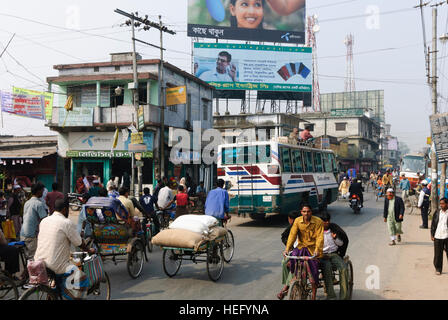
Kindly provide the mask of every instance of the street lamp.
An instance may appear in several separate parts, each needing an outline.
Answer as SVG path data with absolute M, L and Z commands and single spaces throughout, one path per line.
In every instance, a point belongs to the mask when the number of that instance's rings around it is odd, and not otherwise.
M 439 40 L 443 43 L 441 44 L 445 44 L 448 40 L 448 34 L 446 33 L 443 34 L 443 35 L 439 37 Z

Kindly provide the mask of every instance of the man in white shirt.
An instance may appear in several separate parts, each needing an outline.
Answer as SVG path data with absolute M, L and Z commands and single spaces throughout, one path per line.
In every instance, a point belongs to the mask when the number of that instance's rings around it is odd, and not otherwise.
M 70 262 L 71 246 L 80 247 L 83 251 L 88 251 L 86 245 L 77 231 L 76 225 L 68 218 L 69 212 L 69 203 L 67 198 L 56 200 L 54 213 L 42 220 L 39 227 L 40 229 L 38 237 L 37 249 L 33 260 L 41 260 L 45 262 L 46 267 L 53 271 L 56 275 L 56 280 L 63 296 L 69 300 L 71 297 L 65 288 L 69 288 L 79 286 L 84 287 L 86 278 L 84 273 L 82 272 L 74 265 Z M 65 282 L 71 282 L 67 279 L 74 273 L 74 280 L 78 281 L 77 285 L 71 287 Z M 94 249 L 89 250 L 93 253 Z
M 441 275 L 442 271 L 443 261 L 443 252 L 444 250 L 448 258 L 448 199 L 443 197 L 440 201 L 440 212 L 436 211 L 433 217 L 431 225 L 431 238 L 434 243 L 434 261 L 433 261 L 436 272 L 437 275 Z
M 218 54 L 216 69 L 215 71 L 209 70 L 202 73 L 199 78 L 204 81 L 209 82 L 213 81 L 226 82 L 232 82 L 236 81 L 236 66 L 231 63 L 231 56 L 227 51 L 223 51 Z
M 157 204 L 160 209 L 164 209 L 174 198 L 174 195 L 172 190 L 169 186 L 165 186 L 159 191 L 158 196 Z
M 349 241 L 345 232 L 336 224 L 330 222 L 331 217 L 328 213 L 324 213 L 321 218 L 323 220 L 324 232 L 324 239 L 323 256 L 320 261 L 324 278 L 327 295 L 328 300 L 336 299 L 333 282 L 333 267 L 337 268 L 339 272 L 339 276 L 341 284 L 341 289 L 339 295 L 339 300 L 345 300 L 349 298 L 348 293 L 348 271 L 347 266 L 343 259 L 345 255 Z

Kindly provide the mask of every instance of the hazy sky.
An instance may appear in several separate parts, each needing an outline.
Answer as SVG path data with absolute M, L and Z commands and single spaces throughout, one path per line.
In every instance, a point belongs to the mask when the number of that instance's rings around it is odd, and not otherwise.
M 392 133 L 414 150 L 418 150 L 425 146 L 427 137 L 430 133 L 428 116 L 432 111 L 429 87 L 426 82 L 423 48 L 423 36 L 419 10 L 412 7 L 418 4 L 418 0 L 307 0 L 307 15 L 317 14 L 321 29 L 317 36 L 320 88 L 322 93 L 344 91 L 344 81 L 346 66 L 344 38 L 349 33 L 354 34 L 354 55 L 356 90 L 385 90 L 386 121 L 392 125 Z M 177 32 L 176 36 L 165 35 L 166 57 L 167 61 L 187 71 L 191 71 L 191 39 L 186 36 L 187 0 L 129 0 L 125 1 L 107 0 L 38 1 L 24 0 L 15 0 L 0 8 L 0 42 L 3 48 L 14 32 L 16 35 L 0 63 L 0 90 L 10 90 L 14 86 L 38 90 L 45 88 L 46 77 L 58 75 L 52 65 L 110 60 L 109 53 L 131 51 L 130 29 L 118 26 L 126 19 L 113 12 L 116 8 L 148 14 L 150 19 L 157 20 L 160 13 L 164 22 Z M 0 122 L 0 134 L 54 134 L 44 126 L 44 122 L 10 115 L 3 113 L 3 129 Z M 439 42 L 439 58 L 439 74 L 440 112 L 448 112 L 448 78 L 445 63 L 448 52 L 446 46 Z M 438 24 L 438 36 L 448 31 L 448 5 L 439 7 Z M 138 32 L 137 37 L 148 42 L 158 44 L 159 34 L 156 30 Z M 158 58 L 159 51 L 144 45 L 138 45 L 137 50 L 145 58 Z M 425 20 L 428 42 L 432 38 L 431 19 L 431 10 L 428 6 L 425 10 Z M 71 31 L 63 28 L 80 30 Z

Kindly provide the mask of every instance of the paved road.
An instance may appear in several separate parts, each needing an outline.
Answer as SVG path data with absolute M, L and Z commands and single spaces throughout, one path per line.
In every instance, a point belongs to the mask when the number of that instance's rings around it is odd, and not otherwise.
M 150 257 L 149 263 L 145 263 L 143 272 L 140 278 L 133 280 L 128 275 L 125 261 L 115 265 L 111 262 L 106 262 L 106 269 L 111 279 L 113 299 L 186 299 L 213 300 L 228 299 L 243 300 L 247 299 L 264 300 L 276 299 L 276 294 L 281 288 L 281 253 L 284 248 L 279 236 L 287 225 L 285 217 L 271 216 L 263 222 L 253 221 L 249 218 L 233 217 L 228 226 L 234 232 L 236 249 L 234 257 L 230 264 L 225 264 L 224 271 L 221 279 L 215 283 L 208 279 L 205 263 L 194 264 L 194 262 L 184 261 L 178 274 L 173 278 L 169 278 L 164 274 L 162 266 L 162 250 L 156 246 Z M 371 275 L 365 271 L 369 266 L 380 271 L 380 288 L 385 288 L 396 273 L 394 267 L 399 260 L 398 250 L 391 250 L 387 244 L 389 240 L 385 223 L 382 219 L 383 200 L 376 202 L 371 193 L 365 196 L 365 203 L 361 215 L 354 216 L 346 201 L 333 203 L 329 208 L 329 212 L 332 216 L 332 221 L 344 228 L 350 239 L 348 253 L 354 265 L 354 277 L 355 281 L 353 299 L 385 299 L 384 292 L 380 289 L 370 289 L 366 287 L 366 279 Z

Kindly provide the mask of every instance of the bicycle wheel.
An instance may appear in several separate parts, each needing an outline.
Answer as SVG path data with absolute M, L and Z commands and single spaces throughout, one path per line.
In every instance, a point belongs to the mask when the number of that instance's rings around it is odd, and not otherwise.
M 233 257 L 234 253 L 234 237 L 232 232 L 230 231 L 232 230 L 227 230 L 227 233 L 224 240 L 223 245 L 223 253 L 224 253 L 223 257 L 225 262 L 229 263 Z
M 127 269 L 130 276 L 134 279 L 138 278 L 142 272 L 144 260 L 144 250 L 145 250 L 143 245 L 140 241 L 136 241 L 133 246 L 130 253 L 128 253 L 127 262 Z
M 354 284 L 354 279 L 353 266 L 351 261 L 350 260 L 347 262 L 348 272 L 348 286 L 347 299 L 350 300 L 352 299 L 353 288 Z
M 164 249 L 163 254 L 163 269 L 166 275 L 170 277 L 174 277 L 177 273 L 182 263 L 182 259 L 174 250 L 170 249 Z
M 5 275 L 1 274 L 0 275 L 0 300 L 17 300 L 19 299 L 19 295 L 17 287 L 12 279 Z
M 105 276 L 103 280 L 94 286 L 90 288 L 89 289 L 87 295 L 87 300 L 110 300 L 111 296 L 111 289 L 110 280 L 108 275 L 105 271 L 104 274 Z
M 209 278 L 213 281 L 219 280 L 222 274 L 224 266 L 223 251 L 222 244 L 219 244 L 214 241 L 208 244 L 207 251 L 207 270 Z
M 292 285 L 290 287 L 290 292 L 289 299 L 292 300 L 300 300 L 301 295 L 302 297 L 300 282 L 298 281 L 294 281 Z
M 309 288 L 310 284 L 308 271 L 307 270 L 305 266 L 300 265 L 298 268 L 297 274 L 301 278 L 294 282 L 290 289 L 290 300 L 310 300 L 311 298 L 311 289 Z M 299 264 L 301 264 L 300 261 Z
M 45 285 L 39 285 L 30 288 L 23 292 L 24 293 L 20 296 L 19 300 L 57 300 L 58 298 L 57 296 L 51 288 Z

